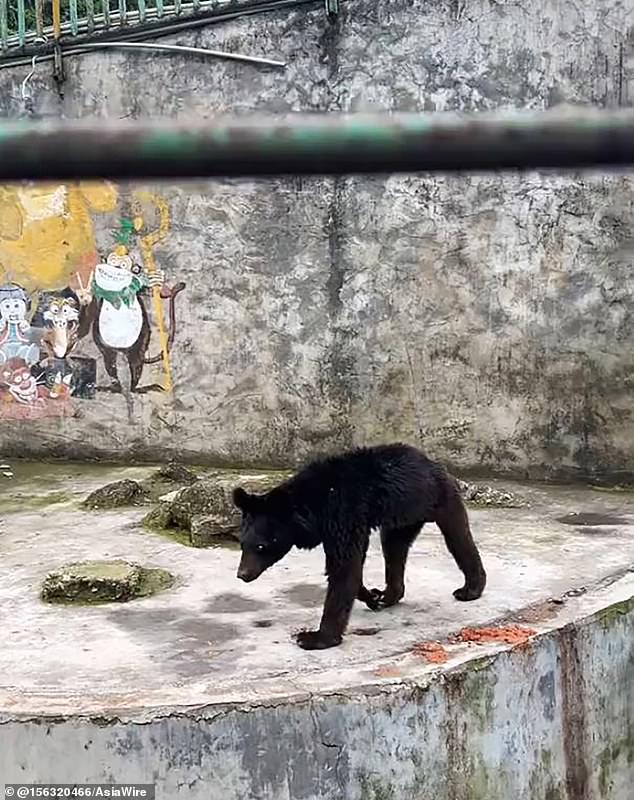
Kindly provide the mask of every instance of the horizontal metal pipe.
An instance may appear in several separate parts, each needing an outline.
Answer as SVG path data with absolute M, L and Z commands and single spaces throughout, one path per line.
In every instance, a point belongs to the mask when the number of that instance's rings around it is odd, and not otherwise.
M 84 43 L 80 47 L 63 51 L 64 55 L 80 55 L 97 49 L 125 49 L 155 51 L 199 55 L 256 64 L 278 67 L 286 67 L 286 62 L 266 58 L 196 47 L 134 42 L 98 42 L 96 43 Z
M 130 122 L 78 121 L 39 123 L 28 122 L 0 124 L 0 180 L 141 179 L 184 179 L 200 177 L 242 177 L 288 175 L 323 175 L 547 169 L 613 168 L 634 165 L 634 110 L 606 111 L 576 109 L 572 111 L 525 112 L 463 116 L 448 113 L 428 115 L 292 115 L 262 119 L 242 117 L 190 124 Z

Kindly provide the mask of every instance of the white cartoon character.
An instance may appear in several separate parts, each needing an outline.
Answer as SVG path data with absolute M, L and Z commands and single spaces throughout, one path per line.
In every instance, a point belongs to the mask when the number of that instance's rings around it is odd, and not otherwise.
M 31 307 L 31 301 L 23 288 L 16 284 L 0 286 L 0 364 L 14 358 L 22 358 L 28 366 L 37 363 L 40 355 L 38 345 L 32 342 L 30 334 L 31 328 L 30 324 L 26 317 Z

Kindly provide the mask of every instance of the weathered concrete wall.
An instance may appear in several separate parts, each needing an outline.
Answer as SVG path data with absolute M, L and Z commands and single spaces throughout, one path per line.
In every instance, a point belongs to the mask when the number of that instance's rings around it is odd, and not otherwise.
M 90 362 L 80 376 L 87 388 L 63 413 L 44 396 L 39 409 L 18 412 L 6 390 L 0 445 L 11 452 L 156 456 L 175 451 L 195 459 L 285 463 L 325 449 L 397 438 L 422 443 L 430 453 L 459 467 L 537 474 L 632 474 L 634 427 L 631 402 L 634 359 L 633 186 L 629 175 L 531 175 L 522 177 L 460 176 L 195 183 L 154 187 L 139 212 L 133 196 L 141 187 L 106 187 L 117 196 L 116 209 L 89 208 L 91 227 L 73 225 L 73 210 L 61 204 L 71 240 L 34 236 L 32 220 L 54 215 L 0 190 L 0 262 L 6 281 L 27 282 L 29 290 L 77 288 L 114 247 L 119 217 L 143 216 L 144 227 L 129 240 L 130 253 L 148 269 L 163 269 L 168 283 L 186 282 L 176 301 L 177 329 L 169 364 L 146 366 L 140 384 L 174 385 L 174 393 L 116 394 L 100 391 L 109 381 L 89 332 L 74 351 Z M 207 117 L 217 112 L 537 108 L 564 102 L 611 106 L 631 104 L 634 94 L 634 23 L 630 6 L 617 0 L 540 0 L 528 6 L 511 2 L 436 0 L 359 0 L 342 4 L 342 17 L 332 27 L 320 6 L 247 18 L 181 36 L 177 41 L 287 58 L 287 71 L 181 57 L 111 52 L 68 61 L 63 96 L 59 95 L 44 64 L 28 86 L 36 115 L 76 117 Z M 0 72 L 0 113 L 14 117 L 24 112 L 20 88 L 26 69 Z M 141 240 L 158 227 L 157 203 L 164 199 L 170 222 L 156 242 Z M 62 265 L 63 280 L 53 286 L 48 258 Z M 160 339 L 154 315 L 150 356 L 158 354 Z M 72 239 L 81 228 L 84 247 Z M 46 380 L 56 382 L 55 364 Z
M 468 660 L 460 667 L 406 683 L 374 685 L 279 699 L 257 695 L 257 686 L 243 688 L 254 695 L 251 702 L 192 708 L 102 712 L 88 716 L 56 714 L 48 718 L 9 709 L 0 715 L 0 774 L 5 782 L 156 783 L 158 797 L 218 800 L 390 800 L 403 797 L 419 800 L 629 800 L 634 777 L 634 607 L 631 598 L 603 608 L 585 620 L 556 629 L 511 650 Z M 53 706 L 73 701 L 69 698 L 51 698 Z M 121 705 L 135 702 L 131 696 L 121 696 Z

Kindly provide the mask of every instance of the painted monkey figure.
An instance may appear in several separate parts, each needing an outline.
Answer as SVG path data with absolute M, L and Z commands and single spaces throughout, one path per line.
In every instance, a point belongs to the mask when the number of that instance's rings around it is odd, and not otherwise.
M 115 251 L 108 256 L 107 260 L 96 267 L 88 287 L 81 286 L 77 293 L 84 310 L 80 326 L 79 336 L 85 335 L 91 327 L 94 342 L 102 355 L 105 369 L 112 381 L 109 391 L 122 392 L 117 367 L 117 356 L 120 352 L 128 362 L 130 377 L 130 391 L 137 393 L 164 389 L 158 383 L 139 387 L 144 365 L 157 362 L 161 359 L 161 355 L 148 358 L 147 353 L 151 337 L 151 326 L 144 299 L 147 290 L 161 286 L 161 298 L 169 300 L 170 326 L 167 345 L 170 349 L 176 332 L 175 298 L 186 286 L 181 282 L 170 288 L 164 285 L 164 274 L 160 270 L 150 273 L 144 271 L 127 252 Z
M 428 459 L 422 452 L 408 445 L 394 444 L 360 449 L 314 462 L 280 485 L 263 495 L 252 495 L 240 488 L 235 489 L 233 499 L 242 516 L 240 539 L 242 555 L 237 575 L 241 579 L 250 582 L 296 547 L 309 550 L 323 543 L 325 553 L 328 588 L 319 630 L 300 633 L 296 642 L 304 649 L 324 649 L 341 644 L 355 598 L 374 610 L 396 605 L 405 593 L 405 567 L 409 550 L 425 523 L 435 522 L 443 535 L 447 548 L 464 576 L 464 585 L 453 592 L 456 600 L 469 601 L 480 598 L 486 584 L 486 574 L 470 530 L 469 520 L 456 480 L 440 465 Z M 371 531 L 378 528 L 381 532 L 381 541 L 385 564 L 385 588 L 369 590 L 363 583 L 363 569 Z

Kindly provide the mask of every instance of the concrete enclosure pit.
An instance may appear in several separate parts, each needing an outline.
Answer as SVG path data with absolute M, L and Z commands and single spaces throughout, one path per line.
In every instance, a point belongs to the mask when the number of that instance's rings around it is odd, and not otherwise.
M 0 601 L 6 626 L 0 656 L 0 774 L 5 782 L 156 782 L 158 797 L 188 800 L 378 800 L 401 797 L 416 800 L 552 800 L 627 800 L 634 781 L 634 494 L 580 488 L 491 482 L 491 489 L 523 498 L 523 504 L 512 508 L 470 507 L 471 524 L 490 578 L 481 601 L 460 604 L 451 597 L 461 578 L 434 525 L 426 526 L 409 555 L 406 596 L 399 606 L 375 614 L 356 604 L 343 646 L 316 654 L 299 650 L 292 638 L 295 631 L 318 624 L 325 590 L 322 552 L 293 552 L 247 588 L 235 578 L 239 554 L 227 547 L 192 547 L 143 526 L 146 505 L 87 511 L 82 500 L 99 486 L 119 480 L 148 481 L 152 467 L 76 469 L 71 466 L 38 467 L 15 461 L 12 480 L 0 484 L 4 512 L 0 534 Z M 171 573 L 177 578 L 169 590 L 129 601 L 67 606 L 43 602 L 38 590 L 48 574 L 86 561 L 105 562 L 118 578 L 129 576 L 130 565 L 144 565 Z M 367 585 L 382 586 L 383 565 L 377 536 L 372 539 L 365 570 Z M 585 526 L 566 524 L 568 516 L 582 513 L 594 522 L 610 519 L 601 536 L 589 536 Z M 198 470 L 200 481 L 214 481 L 217 472 Z

